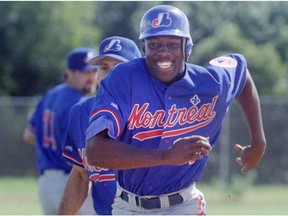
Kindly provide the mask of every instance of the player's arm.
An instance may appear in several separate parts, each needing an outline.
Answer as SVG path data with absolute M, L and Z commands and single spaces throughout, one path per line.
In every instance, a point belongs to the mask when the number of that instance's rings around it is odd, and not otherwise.
M 26 126 L 25 130 L 24 128 L 23 139 L 24 141 L 30 144 L 35 144 L 36 140 L 34 132 L 32 132 L 29 126 Z
M 257 166 L 264 154 L 266 147 L 266 141 L 262 121 L 260 102 L 257 90 L 255 86 L 251 76 L 247 69 L 247 74 L 246 83 L 242 92 L 240 96 L 236 98 L 238 104 L 244 115 L 249 128 L 251 136 L 251 146 L 246 146 L 244 147 L 238 144 L 235 145 L 235 150 L 240 153 L 240 157 L 236 158 L 237 163 L 243 166 L 242 173 L 243 173 Z
M 65 188 L 60 205 L 58 211 L 58 215 L 76 215 L 79 209 L 80 209 L 86 198 L 89 190 L 89 181 L 87 173 L 85 169 L 78 166 L 74 165 L 72 169 L 67 182 Z M 93 206 L 90 207 L 93 208 Z
M 86 147 L 86 153 L 89 165 L 103 167 L 111 169 L 129 169 L 165 165 L 181 165 L 191 161 L 202 159 L 203 155 L 208 155 L 211 150 L 210 142 L 206 138 L 199 136 L 192 136 L 177 140 L 170 149 L 161 150 L 157 149 L 145 149 L 132 146 L 109 137 L 107 130 L 104 130 L 88 140 Z

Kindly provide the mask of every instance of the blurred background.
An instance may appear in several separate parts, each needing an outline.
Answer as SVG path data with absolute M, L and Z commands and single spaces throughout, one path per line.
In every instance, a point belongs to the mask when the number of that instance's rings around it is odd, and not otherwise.
M 62 74 L 65 68 L 67 53 L 75 47 L 86 46 L 98 49 L 99 42 L 106 37 L 116 35 L 131 38 L 140 46 L 138 38 L 140 21 L 144 13 L 154 5 L 163 4 L 173 5 L 182 9 L 189 19 L 194 46 L 190 62 L 194 64 L 205 65 L 210 59 L 223 54 L 232 53 L 241 53 L 246 57 L 249 69 L 253 77 L 261 97 L 263 119 L 268 144 L 266 154 L 257 168 L 245 177 L 246 184 L 257 184 L 284 185 L 288 183 L 288 129 L 287 125 L 288 93 L 288 2 L 283 1 L 251 2 L 243 1 L 239 2 L 161 1 L 91 1 L 87 2 L 45 1 L 32 1 L 28 2 L 16 1 L 0 2 L 0 143 L 1 147 L 0 156 L 0 177 L 38 176 L 34 147 L 26 144 L 22 141 L 22 134 L 28 117 L 41 95 L 50 88 L 63 81 Z M 233 149 L 234 144 L 239 143 L 246 146 L 250 144 L 249 133 L 242 115 L 236 105 L 232 104 L 224 125 L 221 137 L 216 147 L 212 153 L 201 181 L 207 183 L 219 182 L 222 186 L 239 183 L 240 167 L 233 161 L 237 155 Z

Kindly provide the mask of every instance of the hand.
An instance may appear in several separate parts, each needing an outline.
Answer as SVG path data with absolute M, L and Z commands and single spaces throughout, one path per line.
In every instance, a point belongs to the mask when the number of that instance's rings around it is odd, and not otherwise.
M 235 150 L 240 153 L 240 157 L 237 157 L 235 161 L 241 166 L 242 166 L 241 173 L 244 174 L 248 171 L 256 167 L 260 161 L 264 154 L 265 149 L 261 149 L 251 146 L 242 146 L 238 144 L 237 143 L 234 147 Z
M 203 155 L 208 156 L 212 148 L 210 144 L 208 139 L 202 136 L 189 136 L 191 137 L 186 137 L 176 140 L 169 150 L 167 152 L 165 157 L 169 162 L 167 163 L 174 165 L 182 165 L 189 162 L 194 162 L 197 160 L 201 160 L 203 157 Z

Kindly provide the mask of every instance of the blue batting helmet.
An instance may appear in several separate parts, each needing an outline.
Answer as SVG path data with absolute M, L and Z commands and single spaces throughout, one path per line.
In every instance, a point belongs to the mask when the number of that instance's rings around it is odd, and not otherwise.
M 105 39 L 100 43 L 99 48 L 99 55 L 94 58 L 90 60 L 90 64 L 94 65 L 98 65 L 101 60 L 105 57 L 111 57 L 120 60 L 124 62 L 132 60 L 141 57 L 141 53 L 138 48 L 134 41 L 130 40 L 130 39 L 118 36 L 113 36 Z
M 184 52 L 185 52 L 186 61 L 187 61 L 192 51 L 192 47 L 193 43 L 190 34 L 190 29 L 188 20 L 185 14 L 179 9 L 173 6 L 167 5 L 160 5 L 150 8 L 144 15 L 141 20 L 140 27 L 140 34 L 139 38 L 140 40 L 151 37 L 160 36 L 176 36 L 180 37 L 185 38 L 185 48 Z

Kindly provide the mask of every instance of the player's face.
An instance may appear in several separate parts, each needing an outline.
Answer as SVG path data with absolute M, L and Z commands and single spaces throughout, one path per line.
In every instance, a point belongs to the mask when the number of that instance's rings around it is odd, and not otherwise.
M 144 51 L 146 58 L 146 63 L 150 74 L 158 79 L 163 82 L 168 84 L 181 78 L 184 70 L 184 62 L 182 41 L 183 41 L 181 37 L 171 36 L 160 36 L 158 37 L 154 37 L 145 39 L 144 44 Z
M 122 62 L 123 61 L 110 57 L 105 57 L 100 61 L 99 65 L 98 70 L 96 74 L 97 84 L 98 87 L 102 79 L 104 79 L 107 75 L 113 68 L 113 67 Z
M 96 78 L 96 74 L 97 70 L 95 69 L 93 70 L 87 71 L 85 72 L 75 71 L 69 74 L 68 82 L 71 87 L 76 89 L 86 95 L 93 93 L 96 91 L 96 82 L 97 84 Z

